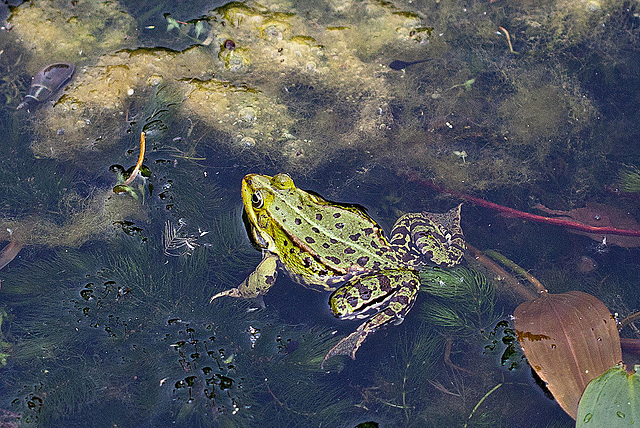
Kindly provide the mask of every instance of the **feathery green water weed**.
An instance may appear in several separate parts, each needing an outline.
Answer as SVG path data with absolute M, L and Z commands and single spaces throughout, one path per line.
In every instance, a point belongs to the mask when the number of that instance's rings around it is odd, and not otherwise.
M 481 273 L 465 267 L 457 267 L 451 270 L 431 269 L 420 272 L 422 290 L 434 296 L 422 304 L 421 315 L 425 321 L 447 328 L 453 329 L 470 334 L 477 333 L 488 326 L 493 325 L 498 319 L 500 315 L 495 309 L 495 289 L 489 280 Z

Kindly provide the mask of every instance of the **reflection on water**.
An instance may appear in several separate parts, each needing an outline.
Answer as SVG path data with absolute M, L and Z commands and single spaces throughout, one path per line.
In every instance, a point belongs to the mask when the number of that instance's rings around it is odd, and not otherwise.
M 425 189 L 409 179 L 432 179 L 440 185 L 526 211 L 538 203 L 565 213 L 595 202 L 640 219 L 636 181 L 640 158 L 636 114 L 639 18 L 632 2 L 496 2 L 352 1 L 229 3 L 211 1 L 165 2 L 33 0 L 14 8 L 0 35 L 0 130 L 0 237 L 21 251 L 0 272 L 0 427 L 29 426 L 354 426 L 369 420 L 384 426 L 573 425 L 573 421 L 536 386 L 517 346 L 507 317 L 519 302 L 492 273 L 479 274 L 471 259 L 461 271 L 427 271 L 415 306 L 401 325 L 385 327 L 364 343 L 355 360 L 335 358 L 319 369 L 325 353 L 358 325 L 331 317 L 326 296 L 299 286 L 282 275 L 263 301 L 209 300 L 212 295 L 238 285 L 261 259 L 247 239 L 242 219 L 239 185 L 244 174 L 288 172 L 299 186 L 337 201 L 363 204 L 386 231 L 403 212 L 444 212 L 458 202 Z M 494 249 L 532 273 L 552 292 L 587 290 L 623 317 L 637 310 L 638 248 L 621 248 L 549 226 L 507 218 L 466 203 L 461 218 L 467 241 L 482 250 Z M 54 62 L 74 63 L 77 73 L 62 92 L 30 114 L 15 110 L 37 71 Z M 147 133 L 145 164 L 152 176 L 133 180 L 130 192 L 114 195 L 117 165 L 122 171 L 136 164 L 140 131 Z M 621 332 L 632 338 L 632 325 Z

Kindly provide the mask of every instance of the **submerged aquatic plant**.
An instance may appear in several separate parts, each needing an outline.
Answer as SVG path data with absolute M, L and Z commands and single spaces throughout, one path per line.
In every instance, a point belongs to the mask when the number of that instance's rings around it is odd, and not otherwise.
M 190 257 L 165 257 L 159 239 L 152 237 L 143 242 L 124 236 L 111 242 L 86 245 L 82 251 L 61 251 L 30 264 L 21 264 L 3 273 L 3 291 L 8 305 L 20 309 L 12 330 L 17 339 L 11 371 L 1 378 L 4 388 L 15 392 L 14 408 L 25 415 L 25 419 L 39 426 L 75 426 L 91 414 L 100 414 L 103 424 L 107 416 L 110 423 L 122 425 L 139 424 L 152 420 L 162 425 L 171 421 L 177 426 L 250 426 L 258 415 L 269 418 L 268 426 L 276 426 L 278 422 L 297 418 L 313 425 L 335 425 L 346 413 L 352 402 L 344 392 L 332 385 L 320 366 L 321 358 L 337 339 L 329 330 L 280 325 L 268 311 L 252 309 L 247 301 L 207 303 L 212 290 L 230 286 L 218 281 L 239 281 L 228 264 L 238 259 L 228 256 L 226 245 L 202 245 L 195 248 Z M 213 243 L 230 228 L 222 224 L 207 236 Z
M 11 344 L 2 339 L 4 338 L 1 327 L 3 322 L 8 316 L 7 312 L 2 308 L 0 308 L 0 367 L 4 367 L 7 363 L 7 359 L 11 354 Z
M 640 172 L 637 168 L 631 167 L 627 167 L 627 168 L 619 172 L 620 190 L 625 192 L 640 193 Z
M 422 304 L 422 318 L 427 322 L 468 334 L 476 334 L 485 328 L 494 324 L 500 316 L 495 307 L 495 290 L 491 282 L 480 272 L 464 267 L 459 267 L 449 270 L 445 270 L 436 268 L 422 271 L 420 275 L 421 279 L 421 290 L 435 297 Z
M 389 415 L 395 421 L 403 420 L 403 426 L 419 426 L 421 419 L 420 414 L 431 405 L 430 400 L 425 398 L 432 394 L 433 388 L 427 380 L 433 377 L 435 369 L 443 354 L 445 338 L 440 335 L 426 324 L 423 323 L 412 331 L 405 327 L 389 356 L 383 358 L 376 372 L 376 387 L 363 392 L 363 405 L 369 407 L 375 406 L 378 411 Z

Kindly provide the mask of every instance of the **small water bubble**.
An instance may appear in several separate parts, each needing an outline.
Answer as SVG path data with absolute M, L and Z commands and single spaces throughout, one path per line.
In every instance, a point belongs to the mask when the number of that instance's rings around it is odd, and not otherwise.
M 256 110 L 252 107 L 247 106 L 249 107 L 243 107 L 238 113 L 238 115 L 239 119 L 249 122 L 255 121 L 257 115 Z
M 240 140 L 240 145 L 244 147 L 250 148 L 255 147 L 256 143 L 255 139 L 254 139 L 251 137 L 245 137 Z

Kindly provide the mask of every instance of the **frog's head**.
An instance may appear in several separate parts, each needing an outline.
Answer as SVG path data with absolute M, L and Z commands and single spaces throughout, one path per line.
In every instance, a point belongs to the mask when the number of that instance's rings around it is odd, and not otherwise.
M 296 189 L 291 177 L 284 173 L 272 176 L 250 174 L 244 177 L 241 190 L 248 232 L 254 244 L 260 248 L 275 252 L 275 237 L 280 231 L 279 221 L 274 221 L 274 212 L 281 209 L 282 201 L 290 197 Z

